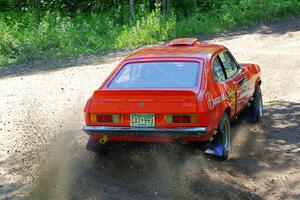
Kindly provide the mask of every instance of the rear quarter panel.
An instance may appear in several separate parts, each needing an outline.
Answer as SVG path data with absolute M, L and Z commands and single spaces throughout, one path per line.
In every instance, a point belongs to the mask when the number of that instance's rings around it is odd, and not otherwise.
M 200 91 L 198 98 L 199 111 L 200 115 L 200 122 L 204 122 L 203 123 L 204 126 L 208 126 L 208 130 L 210 131 L 218 128 L 218 125 L 223 113 L 228 105 L 225 101 L 222 101 L 218 102 L 219 100 L 217 99 L 222 98 L 223 92 L 219 89 L 218 85 L 215 81 L 210 68 L 211 64 L 210 60 L 206 60 L 204 64 L 202 78 L 202 83 Z
M 248 94 L 248 99 L 250 99 L 254 93 L 257 86 L 260 84 L 261 80 L 261 74 L 260 67 L 258 65 L 254 64 L 241 64 L 241 68 L 247 73 L 245 74 L 248 81 L 247 85 L 248 85 L 249 88 L 248 88 L 250 92 Z

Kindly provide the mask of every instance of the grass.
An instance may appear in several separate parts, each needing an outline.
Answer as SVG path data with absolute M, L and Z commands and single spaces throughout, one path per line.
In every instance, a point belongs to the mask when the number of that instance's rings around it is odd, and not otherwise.
M 292 17 L 300 15 L 300 0 L 266 0 L 262 1 L 250 0 L 242 0 L 237 4 L 226 4 L 222 5 L 219 9 L 215 10 L 205 13 L 201 13 L 200 11 L 195 11 L 196 14 L 186 18 L 177 22 L 176 27 L 176 32 L 178 37 L 185 36 L 192 36 L 199 35 L 210 34 L 233 30 L 238 28 L 247 27 L 263 23 L 267 23 L 275 21 L 284 18 L 288 17 Z
M 57 12 L 46 12 L 39 21 L 35 12 L 17 12 L 0 13 L 0 43 L 0 66 L 11 63 L 49 57 L 56 57 L 71 56 L 88 53 L 106 51 L 124 48 L 135 47 L 147 44 L 157 43 L 175 37 L 175 16 L 171 15 L 167 16 L 162 16 L 158 11 L 154 11 L 134 21 L 122 25 L 114 20 L 115 16 L 112 16 L 108 13 L 92 13 L 88 15 L 79 13 L 73 18 L 67 16 L 63 16 Z
M 300 13 L 300 2 L 297 0 L 266 0 L 262 1 L 250 0 L 241 0 L 235 4 L 223 4 L 220 8 L 204 12 L 200 10 L 194 9 L 190 15 L 176 19 L 174 11 L 166 16 L 162 15 L 158 9 L 150 12 L 141 6 L 137 15 L 136 20 L 131 21 L 124 11 L 119 7 L 112 12 L 83 13 L 79 12 L 75 13 L 72 18 L 65 14 L 57 12 L 45 12 L 40 16 L 34 11 L 20 11 L 0 12 L 0 67 L 12 63 L 50 57 L 55 57 L 74 56 L 87 53 L 108 51 L 133 47 L 165 41 L 177 37 L 194 36 L 204 34 L 209 34 L 232 30 L 237 28 L 250 26 L 264 22 L 269 22 L 286 17 L 298 16 Z

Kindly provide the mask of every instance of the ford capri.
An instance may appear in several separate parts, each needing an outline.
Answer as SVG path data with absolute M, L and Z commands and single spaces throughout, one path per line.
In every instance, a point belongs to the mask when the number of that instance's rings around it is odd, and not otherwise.
M 179 38 L 171 41 L 166 45 L 145 48 L 130 55 L 120 63 L 100 87 L 88 100 L 84 109 L 85 123 L 82 130 L 90 136 L 86 148 L 99 154 L 107 153 L 111 144 L 115 141 L 148 142 L 200 142 L 208 144 L 205 152 L 216 155 L 225 160 L 230 156 L 231 136 L 230 121 L 243 114 L 251 121 L 255 122 L 261 119 L 263 112 L 263 107 L 261 89 L 260 67 L 255 64 L 239 64 L 227 48 L 221 45 L 201 43 L 197 38 Z

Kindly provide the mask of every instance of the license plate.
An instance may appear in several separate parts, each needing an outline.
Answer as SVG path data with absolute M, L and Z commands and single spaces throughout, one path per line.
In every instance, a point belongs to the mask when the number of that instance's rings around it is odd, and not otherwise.
M 154 127 L 155 125 L 155 115 L 153 114 L 130 114 L 130 126 L 137 127 Z

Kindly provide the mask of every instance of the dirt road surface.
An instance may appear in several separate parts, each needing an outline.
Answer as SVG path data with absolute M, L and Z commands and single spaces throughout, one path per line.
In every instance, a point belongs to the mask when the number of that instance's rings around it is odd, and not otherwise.
M 107 55 L 92 55 L 66 59 L 57 59 L 20 64 L 0 69 L 0 199 L 172 199 L 300 199 L 300 18 L 295 19 L 253 29 L 208 37 L 208 41 L 226 45 L 232 52 L 240 63 L 256 63 L 261 66 L 263 79 L 262 87 L 265 110 L 265 115 L 262 122 L 257 124 L 233 123 L 232 156 L 228 161 L 222 162 L 204 154 L 196 145 L 168 144 L 150 144 L 136 143 L 116 146 L 107 158 L 99 158 L 84 149 L 88 137 L 80 130 L 83 124 L 83 108 L 87 99 L 123 57 L 131 51 L 118 52 Z

